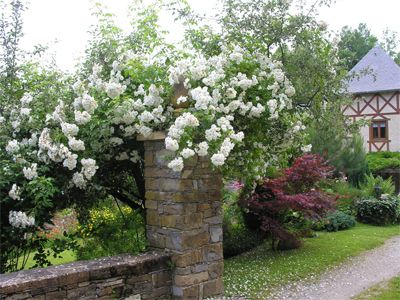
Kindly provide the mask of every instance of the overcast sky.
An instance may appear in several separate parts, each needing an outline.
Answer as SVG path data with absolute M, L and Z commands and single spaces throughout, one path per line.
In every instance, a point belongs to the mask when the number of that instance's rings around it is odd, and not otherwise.
M 87 32 L 94 21 L 90 14 L 92 0 L 30 0 L 29 8 L 24 14 L 24 28 L 25 36 L 23 42 L 23 47 L 29 49 L 34 45 L 40 43 L 52 43 L 51 49 L 55 54 L 58 65 L 64 70 L 71 70 L 84 48 L 89 36 Z M 337 30 L 346 25 L 355 27 L 361 22 L 366 23 L 373 33 L 379 37 L 386 28 L 400 33 L 400 21 L 399 17 L 400 7 L 400 0 L 338 0 L 329 8 L 320 8 L 319 18 L 327 23 L 332 30 Z M 98 0 L 107 6 L 111 12 L 117 16 L 118 25 L 125 29 L 129 28 L 129 18 L 126 12 L 131 0 Z M 216 7 L 218 0 L 188 0 L 196 12 L 208 13 Z M 179 25 L 173 23 L 171 19 L 164 15 L 160 22 L 171 32 L 170 40 L 178 40 L 183 32 Z M 311 3 L 316 0 L 307 0 Z

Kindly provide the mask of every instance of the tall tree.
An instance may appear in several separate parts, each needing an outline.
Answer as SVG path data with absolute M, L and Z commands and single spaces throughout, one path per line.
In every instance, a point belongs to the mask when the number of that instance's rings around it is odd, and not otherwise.
M 349 70 L 354 67 L 367 52 L 371 49 L 377 44 L 378 40 L 370 31 L 365 23 L 360 23 L 356 29 L 353 29 L 347 26 L 343 27 L 340 34 L 340 40 L 338 44 L 339 51 L 338 53 L 340 58 L 344 64 L 345 68 Z
M 400 53 L 396 50 L 399 44 L 399 39 L 396 32 L 386 29 L 383 33 L 382 39 L 380 40 L 374 35 L 373 35 L 368 27 L 365 23 L 360 23 L 357 28 L 354 29 L 348 26 L 343 27 L 340 34 L 340 38 L 338 44 L 338 54 L 344 67 L 348 70 L 352 69 L 368 52 L 371 49 L 377 45 L 380 45 L 399 65 L 400 61 Z

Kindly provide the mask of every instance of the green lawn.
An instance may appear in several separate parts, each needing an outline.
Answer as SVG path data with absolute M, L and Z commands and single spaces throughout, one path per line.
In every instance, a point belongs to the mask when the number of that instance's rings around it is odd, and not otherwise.
M 53 265 L 57 265 L 70 262 L 76 261 L 76 253 L 71 250 L 67 250 L 60 253 L 61 258 L 57 257 L 58 258 L 50 257 L 49 258 L 49 259 L 52 264 Z M 34 253 L 31 253 L 28 259 L 24 269 L 29 269 L 34 266 L 35 262 L 34 263 L 33 257 Z
M 382 282 L 368 289 L 352 299 L 357 300 L 396 300 L 400 299 L 400 275 L 399 277 L 395 277 L 388 281 Z
M 240 256 L 225 260 L 225 270 L 224 275 L 225 293 L 227 296 L 238 295 L 248 296 L 255 299 L 262 299 L 267 297 L 273 287 L 291 282 L 296 281 L 302 278 L 320 274 L 327 269 L 363 252 L 383 244 L 385 240 L 392 236 L 400 234 L 400 226 L 394 226 L 380 227 L 362 224 L 358 224 L 353 228 L 348 230 L 332 233 L 322 232 L 318 233 L 318 237 L 305 239 L 303 248 L 282 252 L 271 252 L 269 243 L 264 244 L 250 252 Z

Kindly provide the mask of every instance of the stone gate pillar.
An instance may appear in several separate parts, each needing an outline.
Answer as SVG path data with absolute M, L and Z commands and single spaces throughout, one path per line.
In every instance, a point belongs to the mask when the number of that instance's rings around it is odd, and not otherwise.
M 138 138 L 144 142 L 145 154 L 145 167 L 144 171 L 146 191 L 146 229 L 148 242 L 152 248 L 162 249 L 172 253 L 173 267 L 172 298 L 183 299 L 199 299 L 222 294 L 223 290 L 222 274 L 223 270 L 222 227 L 222 217 L 221 196 L 222 178 L 218 173 L 212 170 L 208 159 L 197 156 L 186 162 L 184 170 L 180 173 L 174 172 L 167 167 L 168 156 L 172 153 L 164 148 L 165 132 L 156 132 L 147 138 Z

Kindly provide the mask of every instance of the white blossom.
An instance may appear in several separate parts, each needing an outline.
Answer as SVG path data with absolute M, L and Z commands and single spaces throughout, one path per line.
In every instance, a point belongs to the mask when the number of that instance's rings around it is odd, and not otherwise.
M 37 168 L 37 163 L 33 163 L 30 167 L 24 167 L 23 169 L 23 173 L 26 179 L 31 180 L 32 180 L 38 177 Z
M 311 152 L 312 148 L 312 145 L 310 144 L 308 145 L 303 146 L 302 145 L 301 150 L 306 153 L 307 152 Z
M 175 151 L 179 149 L 179 146 L 178 141 L 170 137 L 166 137 L 165 140 L 166 149 L 168 150 Z
M 180 96 L 177 100 L 177 104 L 183 103 L 187 101 L 187 97 L 185 96 Z
M 87 159 L 81 159 L 81 163 L 83 167 L 82 169 L 82 173 L 83 173 L 86 179 L 90 180 L 95 174 L 98 168 L 97 164 L 96 166 L 96 161 L 93 159 L 89 158 Z
M 15 184 L 13 184 L 11 189 L 8 194 L 10 195 L 8 196 L 14 200 L 19 200 L 21 199 L 20 194 L 21 194 L 20 187 L 19 187 Z
M 76 168 L 78 155 L 70 153 L 63 162 L 63 166 L 69 169 L 70 170 L 72 170 Z
M 77 151 L 84 151 L 85 149 L 85 145 L 83 141 L 81 140 L 79 140 L 74 137 L 69 137 L 68 142 L 68 146 L 72 149 L 70 150 Z
M 117 82 L 116 82 L 111 81 L 106 84 L 105 89 L 108 96 L 112 99 L 113 99 L 119 96 L 125 91 L 126 87 L 126 86 Z
M 198 87 L 190 91 L 190 94 L 192 98 L 195 102 L 195 108 L 198 110 L 203 110 L 207 109 L 209 104 L 212 100 L 212 98 L 209 93 L 207 87 L 202 87 L 204 88 Z
M 168 167 L 172 169 L 173 171 L 178 172 L 182 171 L 182 170 L 184 166 L 182 157 L 178 157 L 169 162 Z
M 138 114 L 138 112 L 136 111 L 127 111 L 122 117 L 121 121 L 127 125 L 128 125 L 132 124 L 135 120 Z
M 276 110 L 278 106 L 277 100 L 276 99 L 272 99 L 268 101 L 267 104 L 270 114 L 273 114 Z
M 25 93 L 21 99 L 20 100 L 21 105 L 24 107 L 25 107 L 31 103 L 33 99 L 32 95 L 28 93 Z
M 62 144 L 58 145 L 52 145 L 52 146 L 48 148 L 47 154 L 50 159 L 55 162 L 60 162 L 64 160 L 70 153 L 69 149 L 64 145 Z
M 139 133 L 143 135 L 145 137 L 151 136 L 149 135 L 152 133 L 152 129 L 150 127 L 144 126 L 140 126 L 139 129 Z
M 265 111 L 265 107 L 263 106 L 259 103 L 258 102 L 257 106 L 253 106 L 250 110 L 249 117 L 252 117 L 259 118 L 264 111 Z
M 29 116 L 31 111 L 31 110 L 30 108 L 26 108 L 22 107 L 20 110 L 20 114 L 23 116 Z
M 197 147 L 196 151 L 199 156 L 206 156 L 208 154 L 208 150 L 209 146 L 207 143 L 207 142 L 204 141 L 198 144 L 198 149 Z
M 226 157 L 221 153 L 217 153 L 211 156 L 211 161 L 213 165 L 218 166 L 222 166 L 224 164 Z
M 87 113 L 92 114 L 93 114 L 95 110 L 98 106 L 97 102 L 94 99 L 94 98 L 87 94 L 84 94 L 81 99 L 81 104 L 83 108 Z
M 234 134 L 236 133 L 232 133 L 230 136 L 230 138 L 238 142 L 241 142 L 242 141 L 244 137 L 244 133 L 242 132 L 237 132 L 239 133 Z
M 218 139 L 221 135 L 220 130 L 221 129 L 214 124 L 213 124 L 209 130 L 208 128 L 205 132 L 205 136 L 207 140 L 208 141 L 212 141 Z
M 195 151 L 191 150 L 193 149 L 188 148 L 184 148 L 181 152 L 182 153 L 180 153 L 183 158 L 186 159 L 191 157 L 195 155 Z
M 73 174 L 72 181 L 75 186 L 81 189 L 84 189 L 86 186 L 86 181 L 83 174 L 77 172 Z
M 234 147 L 234 143 L 231 142 L 229 138 L 225 138 L 221 146 L 219 153 L 223 154 L 226 157 L 228 157 L 231 151 Z
M 232 88 L 228 88 L 226 91 L 226 94 L 227 98 L 231 99 L 235 98 L 237 94 L 236 90 Z
M 23 228 L 34 226 L 35 221 L 34 217 L 28 216 L 27 216 L 25 212 L 19 211 L 10 211 L 9 214 L 9 222 L 11 225 L 12 226 L 16 228 Z
M 217 123 L 220 128 L 222 132 L 225 132 L 229 130 L 233 129 L 230 122 L 231 121 L 233 120 L 233 116 L 228 116 L 226 117 L 220 117 L 217 121 Z
M 8 153 L 11 154 L 18 152 L 20 148 L 18 141 L 14 139 L 15 140 L 10 140 L 7 144 L 6 148 L 5 148 Z
M 64 122 L 62 123 L 61 124 L 62 132 L 68 137 L 72 137 L 77 135 L 79 131 L 79 127 L 77 125 Z
M 141 95 L 145 95 L 144 85 L 142 84 L 140 84 L 137 90 L 137 91 L 134 92 L 134 95 L 137 96 Z
M 291 86 L 286 87 L 285 92 L 285 94 L 289 97 L 291 97 L 295 95 L 295 89 L 294 87 L 290 85 Z
M 139 117 L 139 120 L 142 122 L 146 123 L 150 122 L 154 120 L 154 117 L 152 113 L 148 111 L 144 111 Z
M 58 103 L 53 112 L 48 118 L 49 120 L 51 119 L 55 121 L 55 122 L 59 122 L 59 123 L 63 122 L 64 118 L 65 118 L 64 111 L 65 104 L 64 103 L 62 100 L 59 100 Z
M 195 127 L 199 126 L 199 122 L 197 118 L 192 114 L 188 112 L 185 112 L 175 120 L 174 124 L 169 128 L 168 135 L 173 138 L 179 140 L 181 136 L 184 132 L 185 127 Z
M 284 72 L 280 69 L 274 69 L 273 71 L 272 69 L 272 74 L 277 82 L 283 82 L 285 78 Z
M 232 52 L 229 56 L 229 58 L 237 63 L 239 63 L 243 61 L 243 58 L 242 49 L 238 48 L 240 47 L 235 47 L 234 52 Z
M 75 119 L 76 123 L 80 125 L 83 125 L 87 123 L 91 120 L 91 115 L 86 111 L 81 112 L 81 111 L 76 110 L 74 111 Z

